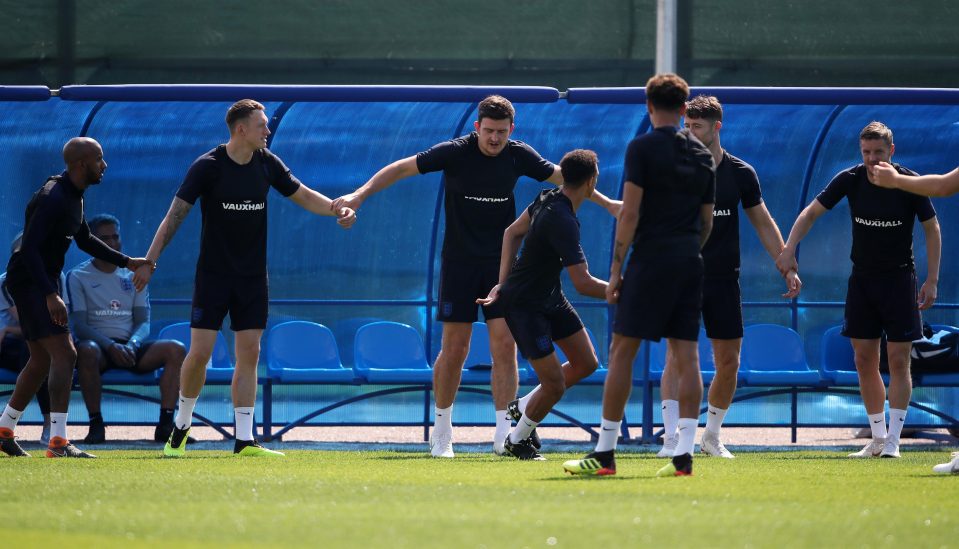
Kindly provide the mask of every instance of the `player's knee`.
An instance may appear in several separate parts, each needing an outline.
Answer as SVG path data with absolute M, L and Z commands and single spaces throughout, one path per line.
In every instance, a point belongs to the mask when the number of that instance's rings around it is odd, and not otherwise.
M 441 351 L 448 362 L 457 364 L 462 363 L 466 360 L 469 352 L 469 343 L 459 342 L 444 342 Z
M 862 372 L 878 371 L 879 361 L 879 356 L 871 353 L 856 353 L 854 361 L 857 371 Z
M 78 369 L 94 368 L 98 368 L 101 352 L 99 346 L 93 340 L 83 340 L 78 343 L 76 349 L 76 361 Z
M 54 356 L 53 354 L 53 361 L 60 364 L 69 365 L 71 369 L 77 362 L 78 354 L 72 345 L 70 345 L 58 350 Z
M 717 359 L 715 363 L 716 378 L 725 379 L 736 377 L 740 366 L 740 362 L 737 357 L 733 358 L 731 357 L 726 360 Z
M 595 355 L 569 362 L 571 366 L 580 376 L 585 377 L 595 372 L 598 367 L 598 361 Z
M 174 340 L 166 340 L 166 366 L 175 366 L 179 368 L 186 356 L 187 352 L 186 348 L 181 342 Z

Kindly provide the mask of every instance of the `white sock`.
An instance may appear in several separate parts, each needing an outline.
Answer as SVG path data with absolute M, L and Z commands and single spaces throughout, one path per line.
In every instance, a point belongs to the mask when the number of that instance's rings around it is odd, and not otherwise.
M 51 440 L 55 437 L 61 437 L 64 439 L 69 440 L 67 437 L 67 419 L 68 413 L 59 413 L 51 412 Z
M 175 420 L 175 427 L 182 430 L 189 428 L 192 423 L 192 416 L 198 397 L 190 398 L 185 397 L 180 393 L 178 401 L 178 408 Z
M 621 421 L 611 421 L 603 418 L 601 424 L 601 430 L 595 451 L 600 452 L 615 450 L 620 432 Z
M 903 427 L 907 412 L 906 410 L 890 408 L 889 411 L 889 424 L 887 440 L 893 440 L 898 443 L 900 439 L 901 432 Z
M 515 444 L 524 440 L 529 437 L 531 432 L 540 423 L 530 419 L 524 414 L 518 422 L 516 426 L 509 434 L 510 441 Z
M 253 441 L 253 429 L 254 407 L 235 407 L 235 436 L 237 440 L 244 441 Z
M 676 457 L 685 454 L 693 455 L 694 451 L 695 438 L 698 425 L 698 420 L 695 418 L 679 418 L 679 435 L 678 444 L 674 454 Z
M 885 412 L 880 412 L 875 414 L 869 414 L 868 417 L 873 439 L 877 440 L 880 439 L 884 439 L 887 435 L 885 420 Z
M 528 393 L 519 399 L 518 406 L 521 413 L 525 413 L 528 404 L 532 397 L 541 387 L 541 385 L 537 385 Z
M 707 420 L 705 429 L 710 433 L 719 436 L 723 421 L 728 410 L 709 405 L 708 407 Z
M 452 423 L 451 418 L 453 405 L 445 409 L 434 406 L 435 421 L 434 422 L 434 431 L 447 432 L 452 432 Z
M 495 412 L 496 424 L 494 436 L 494 444 L 502 444 L 508 435 L 512 426 L 512 421 L 507 411 L 508 410 L 496 410 Z
M 11 430 L 15 429 L 21 416 L 22 416 L 23 411 L 14 409 L 8 404 L 6 406 L 0 419 L 0 428 L 7 428 Z
M 679 418 L 679 404 L 677 400 L 662 400 L 662 416 L 664 427 L 664 437 L 672 437 L 676 436 Z

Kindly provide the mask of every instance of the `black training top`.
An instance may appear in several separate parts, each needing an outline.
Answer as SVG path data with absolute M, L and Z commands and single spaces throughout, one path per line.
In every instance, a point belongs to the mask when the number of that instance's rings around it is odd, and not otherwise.
M 902 268 L 911 268 L 914 263 L 912 250 L 914 221 L 916 217 L 923 222 L 935 217 L 936 213 L 930 199 L 897 189 L 887 189 L 873 185 L 868 181 L 866 168 L 862 163 L 837 174 L 815 199 L 828 209 L 832 209 L 844 196 L 848 199 L 852 221 L 852 243 L 851 258 L 856 272 L 880 272 Z M 899 173 L 914 176 L 916 173 L 897 164 L 892 164 Z
M 526 210 L 532 220 L 519 259 L 515 262 L 501 291 L 506 299 L 514 304 L 543 306 L 562 296 L 560 276 L 563 268 L 586 262 L 580 243 L 580 225 L 571 202 L 558 188 L 542 191 Z
M 752 166 L 740 159 L 723 151 L 723 157 L 716 169 L 716 197 L 713 216 L 713 226 L 708 239 L 702 249 L 705 276 L 717 278 L 722 277 L 738 277 L 740 268 L 739 209 L 740 202 L 745 210 L 763 203 L 758 177 Z
M 114 250 L 91 234 L 84 216 L 83 192 L 72 183 L 67 172 L 50 177 L 40 189 L 36 191 L 26 207 L 24 230 L 21 243 L 10 259 L 7 268 L 7 284 L 12 288 L 22 288 L 31 285 L 38 288 L 47 295 L 57 292 L 57 284 L 71 240 L 75 241 L 78 248 L 94 257 L 121 267 L 128 265 L 129 257 Z
M 627 148 L 624 164 L 625 180 L 644 189 L 640 210 L 640 217 L 633 244 L 633 257 L 694 257 L 700 255 L 701 206 L 715 203 L 715 175 L 712 156 L 706 147 L 686 130 L 677 131 L 676 127 L 660 127 L 632 140 Z
M 267 149 L 256 151 L 246 165 L 237 164 L 228 156 L 225 145 L 221 145 L 193 161 L 176 196 L 192 205 L 200 197 L 202 216 L 201 247 L 197 265 L 198 270 L 219 274 L 259 276 L 266 273 L 267 215 L 266 207 L 267 195 L 271 186 L 287 197 L 295 193 L 301 184 L 279 158 Z
M 468 135 L 435 145 L 426 151 L 418 153 L 416 158 L 417 168 L 421 174 L 443 170 L 445 177 L 445 236 L 442 254 L 444 258 L 460 261 L 499 261 L 504 231 L 516 217 L 513 190 L 519 177 L 525 175 L 542 182 L 553 174 L 554 168 L 552 163 L 542 158 L 533 148 L 519 141 L 509 140 L 503 151 L 495 157 L 486 156 L 479 150 L 477 133 Z

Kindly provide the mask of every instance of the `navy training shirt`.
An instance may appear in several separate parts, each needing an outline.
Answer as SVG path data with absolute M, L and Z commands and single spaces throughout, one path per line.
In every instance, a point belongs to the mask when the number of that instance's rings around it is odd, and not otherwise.
M 193 205 L 200 198 L 202 217 L 201 244 L 197 268 L 209 273 L 246 276 L 266 275 L 267 212 L 266 205 L 268 192 L 271 186 L 287 198 L 295 193 L 301 184 L 279 158 L 267 149 L 255 151 L 249 163 L 239 165 L 228 156 L 225 145 L 219 145 L 193 162 L 175 196 Z
M 897 189 L 888 189 L 875 186 L 868 181 L 866 165 L 860 164 L 846 170 L 839 172 L 815 199 L 827 209 L 831 209 L 844 197 L 848 199 L 852 225 L 852 248 L 850 256 L 856 272 L 880 272 L 913 267 L 913 228 L 916 217 L 923 223 L 937 215 L 929 197 L 920 196 Z M 898 164 L 892 164 L 900 174 L 915 176 L 916 173 Z
M 624 164 L 625 180 L 644 189 L 640 210 L 640 217 L 633 243 L 633 258 L 650 258 L 658 256 L 679 257 L 698 257 L 700 253 L 701 206 L 715 203 L 715 174 L 712 155 L 702 143 L 687 131 L 668 126 L 657 128 L 632 140 L 627 147 Z
M 740 270 L 740 260 L 739 204 L 746 210 L 759 205 L 763 202 L 759 181 L 755 171 L 750 164 L 724 151 L 722 159 L 716 169 L 716 198 L 714 208 L 713 226 L 708 239 L 701 251 L 703 257 L 705 277 L 738 277 Z
M 499 261 L 504 230 L 516 219 L 514 191 L 519 176 L 527 176 L 540 181 L 548 179 L 554 172 L 554 165 L 543 158 L 531 147 L 520 141 L 509 140 L 502 152 L 493 158 L 480 152 L 477 133 L 465 136 L 438 144 L 416 155 L 417 170 L 422 174 L 443 170 L 445 177 L 445 234 L 442 255 L 445 259 L 470 262 Z
M 57 285 L 71 241 L 75 241 L 78 248 L 94 257 L 121 267 L 126 267 L 130 257 L 114 250 L 91 234 L 84 215 L 83 192 L 72 183 L 67 172 L 58 175 L 50 177 L 39 190 L 34 193 L 26 208 L 24 230 L 20 246 L 13 254 L 7 266 L 7 282 L 12 288 L 37 287 L 47 295 L 57 292 Z
M 543 190 L 526 210 L 531 219 L 530 229 L 525 237 L 519 259 L 515 262 L 501 291 L 511 303 L 521 305 L 544 306 L 562 297 L 561 273 L 564 268 L 586 262 L 580 241 L 580 224 L 569 198 L 563 194 L 561 188 Z

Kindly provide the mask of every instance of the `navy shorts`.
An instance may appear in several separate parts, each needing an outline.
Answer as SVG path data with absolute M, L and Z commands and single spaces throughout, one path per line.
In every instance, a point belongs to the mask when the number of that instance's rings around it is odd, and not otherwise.
M 628 337 L 656 341 L 666 337 L 691 341 L 698 341 L 702 303 L 703 279 L 703 264 L 701 256 L 692 257 L 631 260 L 625 273 L 614 321 L 614 333 Z
M 850 338 L 861 339 L 879 339 L 884 331 L 889 342 L 909 342 L 922 338 L 922 323 L 917 301 L 918 296 L 916 272 L 909 268 L 880 273 L 853 273 L 849 278 L 842 335 Z
M 32 285 L 28 285 L 24 287 L 15 287 L 8 284 L 8 290 L 16 306 L 24 339 L 28 341 L 36 341 L 53 335 L 68 334 L 70 330 L 66 327 L 56 325 L 53 321 L 46 303 L 46 295 L 38 288 Z
M 505 309 L 505 320 L 520 352 L 528 360 L 544 358 L 554 352 L 553 341 L 564 339 L 573 335 L 582 330 L 584 326 L 578 314 L 565 297 L 544 307 L 528 307 L 506 304 Z
M 436 319 L 442 322 L 462 322 L 471 323 L 478 320 L 478 306 L 475 299 L 487 297 L 491 289 L 499 282 L 499 261 L 494 262 L 472 263 L 442 260 L 439 291 L 439 302 Z M 504 317 L 503 305 L 498 301 L 489 306 L 482 306 L 485 320 Z
M 702 318 L 706 333 L 709 338 L 726 340 L 741 339 L 744 333 L 740 282 L 736 277 L 715 278 L 705 277 L 703 283 Z
M 241 276 L 217 274 L 198 270 L 196 274 L 190 326 L 197 329 L 220 330 L 226 315 L 230 315 L 232 331 L 266 328 L 268 313 L 268 275 Z

